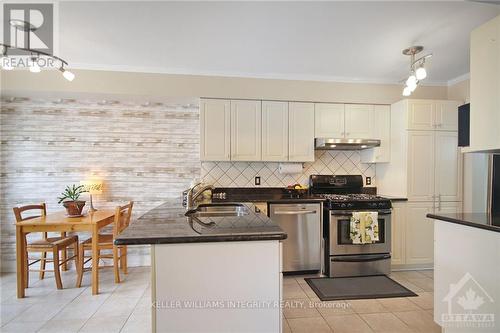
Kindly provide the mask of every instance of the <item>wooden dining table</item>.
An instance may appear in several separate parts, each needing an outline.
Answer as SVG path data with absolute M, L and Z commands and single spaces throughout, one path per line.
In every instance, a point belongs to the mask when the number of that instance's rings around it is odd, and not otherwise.
M 115 210 L 98 210 L 93 212 L 89 212 L 80 217 L 68 217 L 65 212 L 58 212 L 47 214 L 47 215 L 30 219 L 16 223 L 16 248 L 17 270 L 17 298 L 25 298 L 25 277 L 27 273 L 25 270 L 25 263 L 27 259 L 25 236 L 30 233 L 51 232 L 90 232 L 92 235 L 92 294 L 97 295 L 99 290 L 98 269 L 98 244 L 99 230 L 108 225 L 114 222 Z

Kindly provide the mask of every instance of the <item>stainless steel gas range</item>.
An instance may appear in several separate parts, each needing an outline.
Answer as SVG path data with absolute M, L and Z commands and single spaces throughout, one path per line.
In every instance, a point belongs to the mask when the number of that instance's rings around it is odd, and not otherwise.
M 333 277 L 390 274 L 391 242 L 391 201 L 385 198 L 363 193 L 363 177 L 359 175 L 310 175 L 310 193 L 321 196 L 325 199 L 324 204 L 323 236 L 325 245 L 324 252 L 324 274 Z M 369 244 L 353 244 L 350 233 L 350 222 L 352 214 L 357 211 L 371 211 L 378 213 L 379 240 Z

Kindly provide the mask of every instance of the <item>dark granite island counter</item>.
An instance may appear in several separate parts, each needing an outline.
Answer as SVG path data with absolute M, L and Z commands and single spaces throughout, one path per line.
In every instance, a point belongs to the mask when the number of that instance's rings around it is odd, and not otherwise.
M 443 332 L 447 333 L 458 332 L 498 332 L 498 319 L 500 315 L 500 307 L 498 303 L 500 296 L 500 235 L 500 222 L 498 217 L 482 213 L 453 213 L 451 214 L 428 214 L 427 217 L 434 220 L 434 320 L 443 327 Z M 461 300 L 474 295 L 482 300 L 480 306 L 466 307 Z M 474 316 L 482 316 L 478 322 Z
M 471 227 L 483 229 L 492 231 L 496 232 L 500 232 L 500 215 L 494 215 L 486 213 L 456 213 L 452 214 L 427 214 L 427 217 L 430 218 L 442 221 L 464 225 Z
M 164 204 L 146 213 L 129 226 L 114 242 L 118 245 L 131 245 L 154 244 L 205 242 L 272 240 L 281 240 L 286 238 L 286 233 L 275 223 L 270 220 L 266 215 L 258 213 L 254 205 L 246 202 L 244 206 L 248 208 L 249 214 L 240 216 L 223 216 L 199 217 L 193 218 L 185 216 L 186 210 L 175 200 Z
M 184 208 L 177 201 L 166 203 L 150 211 L 132 223 L 116 240 L 115 244 L 131 246 L 151 243 L 152 289 L 152 332 L 238 332 L 242 331 L 263 332 L 282 332 L 282 313 L 280 305 L 282 298 L 282 249 L 280 241 L 286 238 L 286 233 L 265 215 L 259 212 L 253 204 L 243 204 L 246 208 L 240 216 L 208 216 L 186 217 Z

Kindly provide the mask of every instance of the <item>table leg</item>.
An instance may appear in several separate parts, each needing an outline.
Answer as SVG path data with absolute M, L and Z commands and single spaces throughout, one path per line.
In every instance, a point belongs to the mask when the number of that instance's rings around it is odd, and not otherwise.
M 98 282 L 99 284 L 98 275 L 99 268 L 98 266 L 99 260 L 98 255 L 99 257 L 98 244 L 98 229 L 97 225 L 93 225 L 92 236 L 92 294 L 97 296 L 98 292 Z
M 26 277 L 25 266 L 26 266 L 25 262 L 27 259 L 25 256 L 26 251 L 25 246 L 25 241 L 21 226 L 16 226 L 16 248 L 17 270 L 17 298 L 25 298 L 25 275 Z
M 62 260 L 64 263 L 62 265 L 62 269 L 63 271 L 67 271 L 68 270 L 68 266 L 66 260 L 68 256 L 67 247 L 65 247 L 62 252 Z M 61 235 L 62 238 L 66 237 L 66 232 L 62 232 Z

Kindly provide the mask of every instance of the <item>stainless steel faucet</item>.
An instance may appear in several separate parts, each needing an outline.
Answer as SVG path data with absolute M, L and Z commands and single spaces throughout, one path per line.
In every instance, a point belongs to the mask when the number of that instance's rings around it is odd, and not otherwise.
M 206 185 L 193 194 L 194 190 L 202 183 L 200 182 L 191 187 L 188 191 L 187 194 L 187 204 L 186 206 L 187 210 L 192 210 L 194 207 L 195 200 L 206 191 L 209 190 L 214 190 L 215 188 L 214 186 L 210 185 Z

